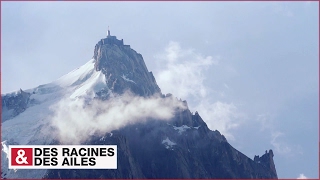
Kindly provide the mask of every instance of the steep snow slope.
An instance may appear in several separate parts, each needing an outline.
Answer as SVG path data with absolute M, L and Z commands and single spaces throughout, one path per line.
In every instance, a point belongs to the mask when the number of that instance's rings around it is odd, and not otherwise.
M 18 177 L 33 178 L 41 178 L 46 171 L 40 170 L 35 170 L 34 173 L 29 173 L 32 171 L 20 170 L 8 170 L 7 153 L 6 147 L 11 144 L 19 144 L 23 145 L 32 144 L 50 144 L 54 138 L 49 132 L 52 130 L 50 126 L 50 116 L 54 114 L 50 107 L 59 101 L 63 98 L 75 99 L 80 98 L 92 99 L 95 97 L 95 93 L 106 87 L 106 81 L 105 77 L 101 72 L 94 69 L 94 58 L 82 66 L 65 75 L 49 84 L 41 85 L 33 89 L 29 89 L 25 91 L 31 94 L 30 99 L 30 103 L 23 113 L 21 113 L 2 123 L 2 167 L 3 177 L 10 178 Z M 18 93 L 9 93 L 1 96 L 16 96 Z M 3 109 L 2 114 L 10 114 L 9 110 Z

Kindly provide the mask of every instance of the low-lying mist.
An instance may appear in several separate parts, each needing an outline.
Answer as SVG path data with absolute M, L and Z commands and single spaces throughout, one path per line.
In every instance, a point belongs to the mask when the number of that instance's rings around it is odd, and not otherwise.
M 163 98 L 157 95 L 150 97 L 142 97 L 134 95 L 129 92 L 127 92 L 121 95 L 117 95 L 109 99 L 104 101 L 96 99 L 91 101 L 89 104 L 82 98 L 75 99 L 65 98 L 60 101 L 51 107 L 54 115 L 51 118 L 51 123 L 55 130 L 54 134 L 62 144 L 80 144 L 87 140 L 91 135 L 101 135 L 123 127 L 127 125 L 145 121 L 149 118 L 160 120 L 168 120 L 174 116 L 174 112 L 178 108 L 182 109 L 186 108 L 183 103 L 175 98 L 169 97 Z

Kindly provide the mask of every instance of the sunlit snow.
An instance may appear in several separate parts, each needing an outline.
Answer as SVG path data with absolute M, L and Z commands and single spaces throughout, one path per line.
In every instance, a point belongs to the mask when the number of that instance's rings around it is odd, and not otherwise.
M 105 76 L 99 71 L 95 71 L 94 64 L 94 60 L 92 59 L 84 65 L 61 77 L 53 82 L 30 89 L 24 91 L 31 94 L 30 99 L 32 102 L 24 112 L 2 123 L 2 157 L 6 157 L 7 153 L 7 146 L 11 143 L 24 145 L 29 144 L 50 144 L 54 137 L 50 133 L 51 129 L 49 118 L 53 113 L 50 107 L 64 98 L 76 99 L 84 97 L 85 98 L 93 99 L 98 91 L 107 88 Z M 30 178 L 41 178 L 46 171 L 18 170 L 19 171 L 8 170 L 6 166 L 2 166 L 2 172 L 5 172 L 7 178 L 21 177 Z M 18 92 L 16 92 L 5 94 L 11 96 L 16 96 Z M 2 158 L 2 165 L 8 163 L 6 158 Z M 4 108 L 3 111 L 11 111 Z M 10 112 L 1 112 L 4 114 Z M 6 140 L 11 140 L 6 143 L 5 145 Z

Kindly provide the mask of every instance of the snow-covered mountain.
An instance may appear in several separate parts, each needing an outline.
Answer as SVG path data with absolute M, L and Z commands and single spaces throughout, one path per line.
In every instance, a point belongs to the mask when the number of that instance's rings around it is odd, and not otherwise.
M 2 173 L 7 175 L 3 177 L 11 177 L 10 175 L 12 171 L 7 171 L 6 168 L 8 163 L 6 158 L 7 145 L 16 144 L 26 145 L 29 144 L 50 144 L 53 140 L 52 134 L 47 133 L 48 129 L 50 129 L 50 116 L 54 115 L 50 107 L 54 104 L 65 98 L 75 99 L 81 97 L 94 98 L 96 92 L 106 87 L 106 83 L 105 76 L 99 71 L 95 71 L 94 66 L 94 58 L 85 64 L 53 82 L 30 89 L 24 91 L 20 90 L 16 92 L 2 95 L 2 148 L 4 153 L 2 157 Z M 17 170 L 14 174 L 19 174 Z M 12 177 L 21 177 L 17 176 L 13 175 Z
M 186 101 L 177 100 L 171 94 L 163 95 L 152 73 L 148 71 L 142 56 L 114 36 L 108 34 L 107 38 L 100 40 L 95 47 L 93 59 L 80 67 L 52 82 L 32 89 L 24 90 L 2 95 L 2 178 L 9 178 L 237 178 L 277 178 L 272 149 L 261 157 L 257 156 L 252 160 L 233 148 L 219 132 L 210 130 L 197 112 L 193 115 L 188 108 Z M 118 170 L 9 170 L 7 158 L 8 146 L 16 144 L 26 145 L 41 144 L 69 144 L 67 143 L 96 144 L 118 144 Z

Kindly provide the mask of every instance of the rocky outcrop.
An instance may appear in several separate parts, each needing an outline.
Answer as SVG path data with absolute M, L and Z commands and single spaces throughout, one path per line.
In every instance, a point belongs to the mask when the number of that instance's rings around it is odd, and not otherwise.
M 272 150 L 268 150 L 270 151 L 268 153 L 266 149 L 264 156 L 263 154 L 260 158 L 258 155 L 254 157 L 254 162 L 258 163 L 264 166 L 265 168 L 270 170 L 272 174 L 273 173 L 276 177 L 277 175 L 277 174 L 275 166 L 273 159 L 274 155 Z
M 2 96 L 2 112 L 1 110 L 2 122 L 3 122 L 11 118 L 16 116 L 21 113 L 27 108 L 30 98 L 31 94 L 23 91 L 21 88 L 18 92 L 5 95 Z
M 147 68 L 144 62 L 142 55 L 131 49 L 129 45 L 124 45 L 123 40 L 119 40 L 114 36 L 108 36 L 107 38 L 103 39 L 96 44 L 93 57 L 95 60 L 95 69 L 98 71 L 102 71 L 105 76 L 107 80 L 107 85 L 110 90 L 115 93 L 122 94 L 124 91 L 129 90 L 137 95 L 144 96 L 148 96 L 152 95 L 156 93 L 162 93 L 156 82 L 152 72 L 148 72 Z M 100 93 L 102 97 L 103 94 Z

